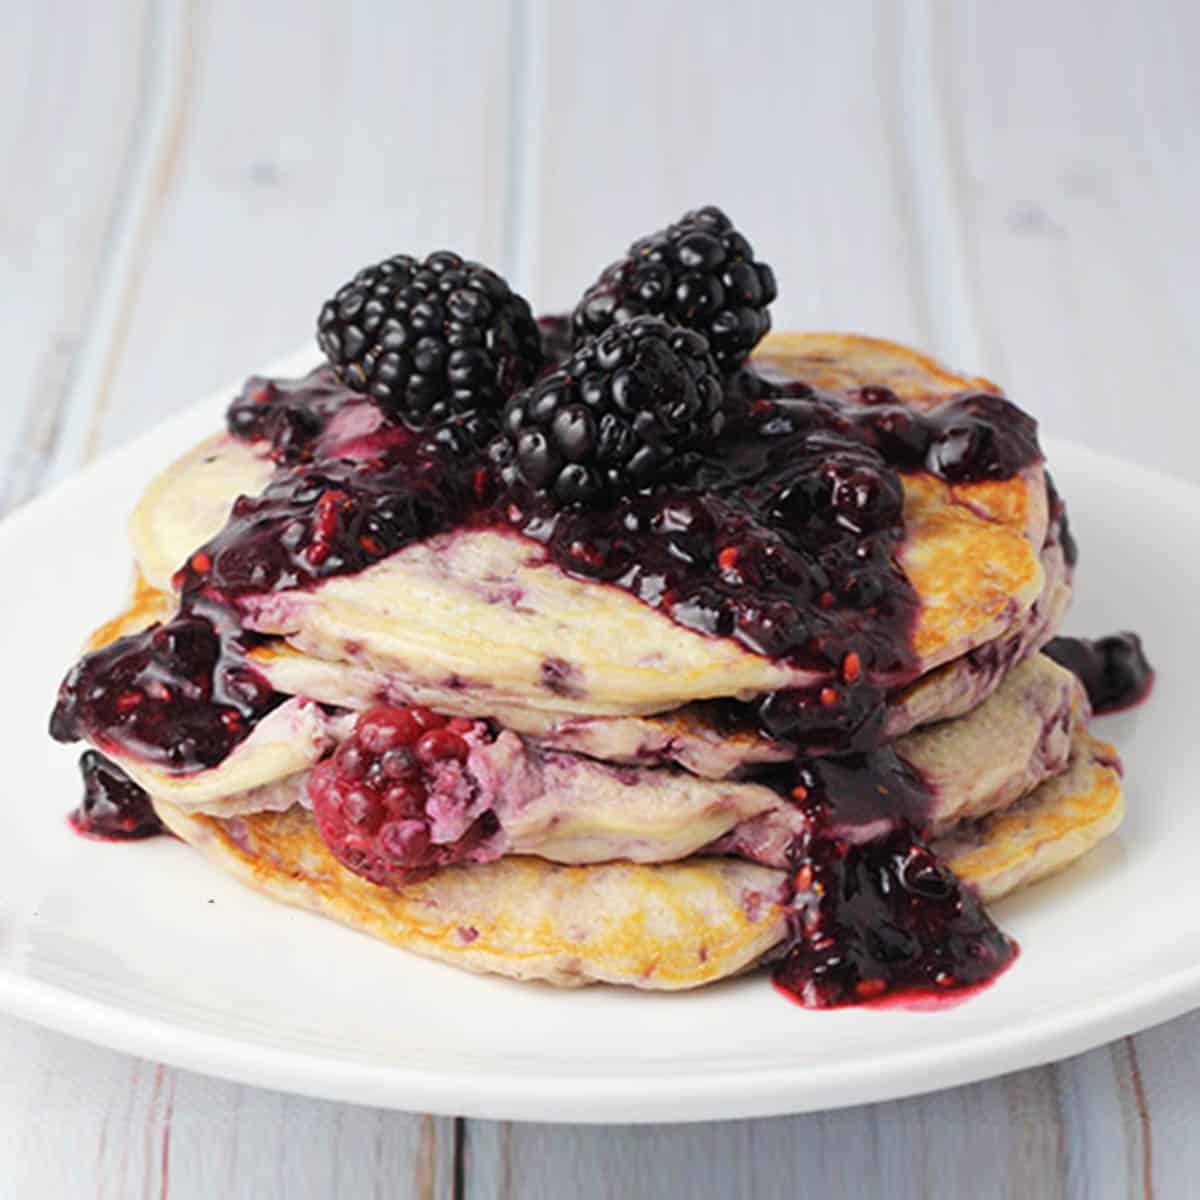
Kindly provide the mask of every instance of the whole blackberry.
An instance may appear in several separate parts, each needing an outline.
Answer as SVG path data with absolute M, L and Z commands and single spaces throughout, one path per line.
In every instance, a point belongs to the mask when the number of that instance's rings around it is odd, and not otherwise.
M 681 465 L 680 456 L 714 438 L 724 424 L 723 397 L 716 367 L 703 336 L 653 317 L 641 317 L 614 327 L 579 346 L 563 364 L 508 400 L 503 419 L 508 469 L 527 484 L 565 503 L 595 504 L 675 475 Z
M 600 333 L 611 325 L 643 314 L 655 314 L 704 334 L 719 368 L 728 375 L 738 368 L 770 328 L 768 307 L 778 294 L 773 272 L 767 264 L 755 261 L 751 246 L 719 208 L 709 206 L 689 213 L 668 228 L 634 242 L 625 258 L 610 265 L 585 293 L 572 317 L 576 341 Z
M 491 270 L 445 250 L 419 261 L 401 254 L 362 270 L 323 305 L 317 323 L 317 341 L 339 378 L 351 389 L 364 393 L 419 426 L 440 422 L 457 413 L 499 411 L 507 396 L 533 379 L 544 361 L 538 331 L 528 303 Z
M 332 756 L 317 764 L 308 775 L 307 788 L 319 834 L 335 857 L 347 868 L 381 886 L 400 887 L 438 868 L 468 861 L 485 862 L 499 855 L 493 839 L 500 827 L 494 811 L 476 803 L 478 789 L 465 768 L 472 747 L 490 742 L 486 724 L 461 718 L 451 720 L 424 708 L 377 705 L 360 715 L 351 734 Z

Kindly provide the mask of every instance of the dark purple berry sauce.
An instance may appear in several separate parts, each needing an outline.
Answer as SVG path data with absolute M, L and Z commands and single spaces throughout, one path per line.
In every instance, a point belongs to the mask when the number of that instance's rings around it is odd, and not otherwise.
M 774 966 L 775 985 L 806 1007 L 829 1008 L 904 997 L 950 998 L 991 979 L 1011 961 L 1018 948 L 989 918 L 977 897 L 940 862 L 922 838 L 928 826 L 932 798 L 926 781 L 889 745 L 864 754 L 810 758 L 764 770 L 760 775 L 801 810 L 807 821 L 789 851 L 790 936 Z
M 351 443 L 321 436 L 335 417 L 373 402 L 338 386 L 324 367 L 302 380 L 279 383 L 254 378 L 230 407 L 229 427 L 240 438 L 269 441 L 279 468 L 261 496 L 239 498 L 225 528 L 180 569 L 181 614 L 164 628 L 133 636 L 85 658 L 66 681 L 52 729 L 63 740 L 89 733 L 181 773 L 215 764 L 246 734 L 253 721 L 279 702 L 247 663 L 233 610 L 242 597 L 308 586 L 323 578 L 357 572 L 411 543 L 459 526 L 507 526 L 539 541 L 565 571 L 625 589 L 691 630 L 736 639 L 755 652 L 811 669 L 826 680 L 819 688 L 769 693 L 754 702 L 749 713 L 767 733 L 815 753 L 858 751 L 878 745 L 888 690 L 917 672 L 909 641 L 917 600 L 894 557 L 903 536 L 901 470 L 921 467 L 952 481 L 1004 477 L 1039 459 L 1034 422 L 1001 397 L 976 393 L 955 397 L 921 414 L 903 406 L 885 389 L 865 389 L 857 404 L 815 392 L 799 380 L 743 372 L 729 385 L 729 426 L 714 446 L 688 456 L 682 479 L 596 509 L 561 507 L 516 485 L 506 489 L 486 445 L 487 420 L 465 413 L 438 430 L 413 430 L 396 417 L 369 408 L 368 433 Z
M 994 978 L 1014 957 L 1018 948 L 987 915 L 978 897 L 961 884 L 907 825 L 861 845 L 816 833 L 799 838 L 793 850 L 793 938 L 774 968 L 775 984 L 807 1007 L 828 1008 L 905 995 L 950 994 Z
M 82 835 L 102 840 L 139 840 L 162 833 L 164 829 L 145 791 L 113 763 L 94 750 L 89 750 L 81 756 L 79 764 L 84 786 L 84 797 L 80 804 L 68 817 L 71 826 Z
M 264 715 L 284 700 L 247 661 L 245 653 L 254 638 L 242 632 L 229 608 L 202 594 L 187 598 L 178 616 L 169 621 L 120 639 L 83 657 L 63 681 L 49 727 L 53 738 L 68 743 L 86 736 L 101 748 L 119 750 L 178 774 L 193 772 L 218 765 Z
M 1094 640 L 1072 637 L 1059 637 L 1052 640 L 1043 648 L 1043 652 L 1074 673 L 1083 683 L 1093 710 L 1097 714 L 1115 713 L 1135 706 L 1147 698 L 1152 690 L 1155 674 L 1146 657 L 1139 636 L 1131 632 L 1123 632 Z
M 273 460 L 282 464 L 291 464 L 309 459 L 317 442 L 330 420 L 345 403 L 345 388 L 336 379 L 330 367 L 323 366 L 299 380 L 273 380 L 256 376 L 250 378 L 227 410 L 227 428 L 239 439 L 247 441 L 265 440 L 270 443 Z
M 373 431 L 355 440 L 334 442 L 335 458 L 313 460 L 325 448 L 320 436 L 338 411 L 370 404 L 332 382 L 324 367 L 310 375 L 311 390 L 298 383 L 271 385 L 253 379 L 231 407 L 230 429 L 249 440 L 272 439 L 281 432 L 304 428 L 307 440 L 289 440 L 274 478 L 260 496 L 238 498 L 225 528 L 182 566 L 174 578 L 181 597 L 178 616 L 84 656 L 63 682 L 49 728 L 57 740 L 70 742 L 86 735 L 98 745 L 121 750 L 174 773 L 185 774 L 217 765 L 246 737 L 259 719 L 283 701 L 246 656 L 258 639 L 242 630 L 233 603 L 237 597 L 306 586 L 325 576 L 357 572 L 404 545 L 458 523 L 489 500 L 475 488 L 491 485 L 488 471 L 435 437 L 384 419 L 364 422 Z M 271 414 L 279 410 L 294 414 L 285 421 Z M 307 398 L 311 400 L 311 421 L 305 418 Z
M 818 688 L 767 693 L 748 707 L 724 705 L 735 724 L 749 716 L 765 733 L 816 754 L 868 749 L 880 741 L 888 691 L 918 673 L 910 641 L 918 598 L 894 559 L 903 537 L 901 471 L 921 468 L 952 482 L 1005 478 L 1040 460 L 1035 422 L 1002 397 L 973 393 L 954 397 L 922 414 L 904 406 L 883 389 L 867 389 L 856 404 L 815 392 L 800 380 L 742 372 L 729 386 L 727 425 L 716 445 L 689 457 L 682 483 L 665 484 L 598 509 L 552 507 L 539 497 L 512 492 L 503 497 L 503 513 L 527 535 L 545 543 L 553 560 L 572 574 L 617 585 L 690 629 L 712 636 L 733 637 L 754 652 L 810 669 L 827 679 Z
M 570 356 L 574 347 L 571 317 L 567 315 L 546 315 L 538 318 L 537 322 L 541 339 L 543 354 L 548 368 L 558 365 Z

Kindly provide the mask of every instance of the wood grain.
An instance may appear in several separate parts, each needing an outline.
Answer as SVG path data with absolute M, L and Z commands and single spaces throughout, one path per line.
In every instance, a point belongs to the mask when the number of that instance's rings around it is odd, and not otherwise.
M 421 1200 L 439 1200 L 453 1196 L 453 1123 L 246 1088 L 138 1060 L 2 1018 L 0 1032 L 0 1192 L 6 1196 L 52 1197 L 92 1195 L 111 1200 L 170 1196 L 174 1200 L 198 1200 L 238 1196 L 284 1200 L 300 1197 L 406 1196 Z
M 634 5 L 519 0 L 442 5 L 211 0 L 0 4 L 0 154 L 6 191 L 0 217 L 0 352 L 7 366 L 6 420 L 0 423 L 0 512 L 87 458 L 310 336 L 315 306 L 350 270 L 384 252 L 449 245 L 499 265 L 543 308 L 563 308 L 632 238 L 703 202 L 724 204 L 780 274 L 777 325 L 861 329 L 915 341 L 1001 380 L 1050 429 L 1200 478 L 1185 434 L 1200 305 L 1198 6 L 1188 0 L 1119 5 L 854 1 L 834 6 L 660 0 Z M 1174 1196 L 1194 1192 L 1200 1014 L 1057 1065 L 926 1097 L 798 1118 L 687 1127 L 587 1128 L 434 1120 L 284 1096 L 176 1072 L 0 1018 L 0 1193 L 36 1196 L 789 1196 Z
M 895 103 L 903 63 L 897 45 L 897 6 L 884 2 L 805 6 L 756 3 L 705 6 L 703 22 L 693 19 L 694 5 L 682 0 L 638 6 L 634 34 L 603 5 L 559 4 L 532 5 L 528 70 L 537 73 L 525 142 L 529 144 L 525 252 L 517 274 L 542 307 L 566 308 L 606 263 L 620 256 L 631 241 L 703 203 L 720 203 L 765 251 L 768 244 L 781 289 L 775 320 L 780 327 L 886 329 L 899 339 L 925 340 L 922 281 L 913 250 L 913 199 Z
M 1200 7 L 1187 2 L 1108 6 L 1102 20 L 1084 0 L 1039 7 L 1035 34 L 1012 6 L 941 4 L 937 13 L 938 85 L 951 134 L 947 177 L 954 180 L 984 350 L 983 369 L 1004 380 L 1016 398 L 1038 412 L 1048 430 L 1099 446 L 1135 449 L 1140 459 L 1195 478 L 1195 458 L 1186 435 L 1194 394 L 1190 366 L 1200 354 L 1200 333 L 1194 315 L 1200 302 L 1200 226 L 1194 218 L 1200 187 L 1200 83 L 1193 65 L 1200 46 Z

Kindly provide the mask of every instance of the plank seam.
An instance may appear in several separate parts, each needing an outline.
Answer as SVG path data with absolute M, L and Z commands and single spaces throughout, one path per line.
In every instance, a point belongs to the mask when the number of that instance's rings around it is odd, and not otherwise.
M 1123 1038 L 1133 1090 L 1133 1096 L 1138 1122 L 1141 1145 L 1141 1176 L 1142 1196 L 1148 1199 L 1153 1197 L 1153 1161 L 1152 1128 L 1146 1092 L 1143 1081 L 1135 1043 L 1132 1037 Z
M 67 388 L 62 420 L 54 449 L 43 474 L 43 485 L 59 481 L 94 453 L 127 337 L 130 317 L 146 264 L 146 248 L 171 177 L 180 139 L 180 119 L 195 79 L 190 47 L 195 33 L 195 4 L 172 0 L 164 7 L 159 5 L 146 97 L 128 167 L 124 199 L 114 215 L 105 268 L 89 322 L 90 329 L 81 342 Z
M 453 1200 L 464 1200 L 466 1192 L 466 1124 L 464 1118 L 458 1117 L 453 1119 L 453 1147 L 451 1193 Z

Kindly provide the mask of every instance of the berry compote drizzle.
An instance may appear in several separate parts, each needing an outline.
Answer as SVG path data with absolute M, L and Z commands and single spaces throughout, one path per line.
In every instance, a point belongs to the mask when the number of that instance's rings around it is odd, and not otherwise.
M 1145 656 L 1141 641 L 1137 634 L 1127 631 L 1094 640 L 1074 637 L 1059 637 L 1051 640 L 1042 651 L 1074 673 L 1083 683 L 1095 714 L 1115 713 L 1136 706 L 1148 697 L 1154 682 L 1154 672 Z
M 102 840 L 137 840 L 157 835 L 165 830 L 144 790 L 130 779 L 119 767 L 95 751 L 89 750 L 80 757 L 79 765 L 84 785 L 84 795 L 80 804 L 68 817 L 69 823 L 79 834 Z
M 995 926 L 976 895 L 939 861 L 921 834 L 928 825 L 931 798 L 926 781 L 890 745 L 857 754 L 808 758 L 764 770 L 761 778 L 796 804 L 806 820 L 789 850 L 788 900 L 790 935 L 772 969 L 776 986 L 806 1007 L 823 1008 L 862 1004 L 883 999 L 906 1003 L 923 996 L 925 1008 L 984 985 L 1008 965 L 1017 954 L 1017 945 Z

